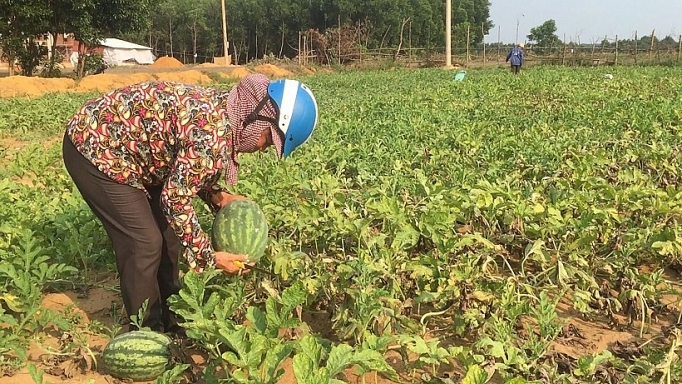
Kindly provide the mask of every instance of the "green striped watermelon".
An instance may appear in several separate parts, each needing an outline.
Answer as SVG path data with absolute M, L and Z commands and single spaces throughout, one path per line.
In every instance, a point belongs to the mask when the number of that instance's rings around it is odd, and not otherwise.
M 169 363 L 170 356 L 169 345 L 172 341 L 168 336 L 154 331 L 143 330 L 125 333 L 115 337 L 107 344 L 102 353 L 102 359 L 111 375 L 121 379 L 129 379 L 135 381 L 145 381 L 155 379 L 165 372 Z
M 214 250 L 246 255 L 249 262 L 258 262 L 263 255 L 268 245 L 268 224 L 264 214 L 258 205 L 254 201 L 243 199 L 245 200 L 234 200 L 219 210 L 214 220 L 212 230 L 212 243 Z

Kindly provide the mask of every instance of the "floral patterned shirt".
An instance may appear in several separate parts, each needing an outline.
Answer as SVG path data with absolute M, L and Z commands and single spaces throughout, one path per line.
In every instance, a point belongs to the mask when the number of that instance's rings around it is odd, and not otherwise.
M 199 196 L 210 205 L 210 197 L 216 190 L 221 190 L 218 181 L 231 151 L 232 142 L 226 106 L 227 92 L 171 82 L 147 82 L 119 89 L 87 102 L 68 123 L 67 132 L 76 148 L 101 171 L 117 182 L 138 188 L 147 193 L 145 186 L 163 185 L 161 199 L 167 219 L 184 246 L 184 255 L 190 268 L 202 268 L 206 265 L 214 263 L 210 238 L 202 231 L 196 214 L 191 204 L 193 198 Z

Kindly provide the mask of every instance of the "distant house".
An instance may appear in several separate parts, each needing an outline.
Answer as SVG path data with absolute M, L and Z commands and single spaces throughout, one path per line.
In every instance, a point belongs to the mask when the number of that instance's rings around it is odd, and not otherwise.
M 147 64 L 152 64 L 156 58 L 152 53 L 152 48 L 118 39 L 114 38 L 105 38 L 96 46 L 88 49 L 88 53 L 93 53 L 102 54 L 104 62 L 110 66 L 120 65 L 124 63 Z M 77 54 L 79 42 L 74 40 L 73 47 L 73 52 Z
M 61 56 L 65 61 L 68 59 L 73 49 L 74 43 L 74 35 L 70 33 L 58 33 L 54 34 L 50 33 L 42 34 L 35 37 L 34 42 L 41 46 L 45 47 L 48 51 L 48 57 L 51 57 L 53 47 Z

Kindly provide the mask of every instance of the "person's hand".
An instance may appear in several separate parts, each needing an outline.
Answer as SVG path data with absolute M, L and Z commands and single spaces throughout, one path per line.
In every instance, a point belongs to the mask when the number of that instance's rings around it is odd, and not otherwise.
M 219 191 L 211 196 L 211 202 L 220 208 L 221 208 L 227 205 L 231 202 L 237 200 L 246 200 L 247 198 L 243 196 L 239 195 L 233 195 L 223 191 Z
M 247 261 L 247 255 L 238 255 L 226 252 L 214 252 L 215 262 L 216 268 L 220 269 L 228 273 L 233 274 L 240 274 L 248 272 L 248 268 L 245 268 L 245 264 Z

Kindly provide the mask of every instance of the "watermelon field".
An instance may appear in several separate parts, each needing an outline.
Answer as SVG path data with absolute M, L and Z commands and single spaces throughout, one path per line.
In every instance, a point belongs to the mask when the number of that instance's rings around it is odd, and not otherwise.
M 231 189 L 260 204 L 270 224 L 270 244 L 257 270 L 243 276 L 227 276 L 215 271 L 183 274 L 183 289 L 170 303 L 185 322 L 188 338 L 172 344 L 172 364 L 157 383 L 446 383 L 681 383 L 682 375 L 682 68 L 652 67 L 584 68 L 534 67 L 514 77 L 505 69 L 469 70 L 464 82 L 453 81 L 454 72 L 440 69 L 356 71 L 339 71 L 298 78 L 314 89 L 321 110 L 320 123 L 310 142 L 281 164 L 271 152 L 243 156 L 239 184 Z M 65 122 L 92 93 L 49 93 L 36 98 L 0 98 L 0 383 L 116 383 L 98 359 L 106 342 L 121 331 L 122 312 L 111 244 L 63 169 L 60 144 Z M 212 226 L 209 210 L 197 202 L 205 228 Z M 228 90 L 233 83 L 214 85 Z

